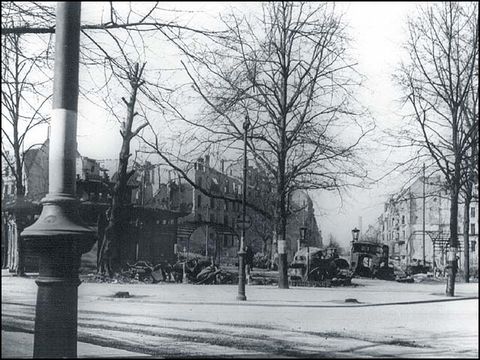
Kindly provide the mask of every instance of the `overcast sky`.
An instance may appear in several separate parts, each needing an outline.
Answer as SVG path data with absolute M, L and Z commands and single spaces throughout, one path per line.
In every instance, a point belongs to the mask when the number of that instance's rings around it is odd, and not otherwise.
M 366 77 L 364 88 L 358 96 L 363 105 L 367 106 L 374 117 L 380 130 L 397 126 L 401 120 L 400 112 L 397 101 L 400 95 L 392 80 L 392 75 L 402 56 L 402 45 L 406 39 L 406 21 L 408 15 L 414 15 L 420 3 L 410 2 L 341 2 L 335 4 L 339 11 L 344 13 L 344 19 L 349 27 L 349 34 L 353 41 L 351 51 L 352 57 L 358 61 L 358 71 Z M 336 194 L 318 193 L 312 194 L 319 224 L 325 240 L 330 232 L 342 243 L 347 245 L 351 238 L 351 228 L 362 226 L 365 231 L 369 223 L 373 224 L 382 211 L 383 203 L 387 198 L 388 194 L 401 186 L 402 178 L 397 176 L 393 182 L 391 177 L 369 189 L 352 189 L 342 197 L 343 202 Z M 121 142 L 117 124 L 102 113 L 99 108 L 88 102 L 82 100 L 79 105 L 78 138 L 78 150 L 83 155 L 98 159 L 117 158 Z M 175 8 L 194 12 L 186 15 L 190 25 L 209 27 L 214 24 L 218 14 L 232 6 L 244 8 L 248 7 L 253 8 L 258 7 L 260 3 L 191 2 L 162 2 L 161 7 L 167 9 Z M 395 159 L 398 155 L 379 148 L 377 153 L 372 153 L 371 175 L 378 178 L 390 160 Z M 105 3 L 82 2 L 82 22 L 95 22 L 101 14 Z M 45 139 L 46 130 L 42 130 L 35 136 L 39 141 Z M 361 215 L 363 224 L 358 223 Z M 31 141 L 36 141 L 34 136 Z
M 397 127 L 402 119 L 400 115 L 400 110 L 398 100 L 401 95 L 398 88 L 393 84 L 392 75 L 404 53 L 401 46 L 407 39 L 406 23 L 408 15 L 415 15 L 417 7 L 422 3 L 408 2 L 346 2 L 338 4 L 339 9 L 345 10 L 345 19 L 350 27 L 350 33 L 353 39 L 352 50 L 354 56 L 358 61 L 359 71 L 367 77 L 364 90 L 361 95 L 363 104 L 368 107 L 375 119 L 380 130 Z M 321 214 L 317 217 L 325 240 L 330 232 L 342 243 L 347 245 L 351 238 L 351 229 L 358 227 L 365 231 L 369 224 L 373 224 L 383 211 L 383 205 L 388 195 L 401 186 L 406 179 L 399 174 L 393 174 L 379 183 L 372 185 L 371 189 L 351 189 L 344 197 L 342 203 L 337 195 L 321 193 L 313 195 L 315 207 Z M 401 155 L 379 147 L 378 152 L 370 154 L 372 163 L 370 169 L 372 177 L 380 177 L 383 171 L 390 166 L 392 160 L 398 159 Z

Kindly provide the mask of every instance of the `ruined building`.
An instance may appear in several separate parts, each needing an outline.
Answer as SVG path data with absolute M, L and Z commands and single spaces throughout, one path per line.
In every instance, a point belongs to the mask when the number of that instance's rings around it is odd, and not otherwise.
M 390 198 L 384 205 L 384 213 L 379 217 L 383 242 L 389 245 L 391 256 L 395 257 L 405 264 L 409 264 L 423 260 L 424 251 L 426 263 L 431 266 L 434 262 L 437 267 L 441 268 L 445 266 L 446 254 L 450 232 L 450 196 L 440 176 L 426 178 L 424 193 L 422 178 L 417 179 L 412 185 Z M 478 254 L 477 250 L 478 234 L 478 201 L 473 201 L 470 206 L 469 245 L 471 267 L 476 269 L 478 265 Z M 463 204 L 459 202 L 458 235 L 460 245 L 459 266 L 462 266 L 464 249 L 463 244 Z M 423 247 L 423 240 L 424 236 L 423 219 L 425 213 L 425 247 Z M 423 204 L 425 196 L 425 209 Z

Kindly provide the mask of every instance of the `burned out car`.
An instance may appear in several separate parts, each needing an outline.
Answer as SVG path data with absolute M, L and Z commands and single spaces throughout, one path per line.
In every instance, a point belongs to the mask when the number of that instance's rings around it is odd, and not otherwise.
M 365 241 L 356 241 L 352 243 L 351 254 L 351 259 L 350 263 L 352 272 L 356 275 L 363 277 L 377 278 L 387 280 L 394 280 L 395 278 L 393 267 L 389 267 L 389 247 L 383 244 Z
M 331 281 L 340 284 L 349 284 L 352 276 L 349 266 L 348 261 L 338 257 L 336 249 L 330 248 L 323 249 L 315 247 L 305 247 L 297 251 L 291 264 L 288 271 L 289 277 L 292 282 L 312 282 Z

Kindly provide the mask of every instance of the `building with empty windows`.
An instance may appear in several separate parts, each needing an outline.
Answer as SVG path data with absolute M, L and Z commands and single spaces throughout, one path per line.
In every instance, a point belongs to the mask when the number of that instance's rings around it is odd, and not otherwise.
M 381 228 L 382 241 L 390 246 L 390 255 L 407 265 L 418 261 L 422 262 L 424 257 L 427 265 L 431 265 L 435 262 L 436 267 L 443 268 L 446 262 L 446 253 L 449 247 L 448 242 L 450 235 L 450 195 L 440 176 L 426 178 L 425 185 L 422 178 L 417 179 L 412 185 L 393 196 L 385 203 L 383 212 L 379 219 Z M 470 206 L 469 235 L 470 262 L 472 267 L 477 268 L 478 264 L 478 201 L 473 201 Z M 459 264 L 462 268 L 464 245 L 464 236 L 463 222 L 464 214 L 463 203 L 459 202 L 458 227 L 457 231 L 460 245 Z

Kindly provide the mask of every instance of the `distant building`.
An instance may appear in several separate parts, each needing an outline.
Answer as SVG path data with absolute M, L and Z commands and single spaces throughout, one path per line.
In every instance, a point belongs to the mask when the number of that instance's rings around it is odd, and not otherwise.
M 450 199 L 449 194 L 440 176 L 429 177 L 425 185 L 425 209 L 423 207 L 423 183 L 422 178 L 417 179 L 413 184 L 387 201 L 384 206 L 384 211 L 380 218 L 381 225 L 382 241 L 390 246 L 390 255 L 399 259 L 405 264 L 423 260 L 423 251 L 427 264 L 432 264 L 434 260 L 437 267 L 445 267 L 446 255 L 450 233 Z M 469 226 L 470 236 L 470 256 L 471 266 L 477 268 L 478 264 L 477 244 L 478 240 L 478 201 L 473 201 L 470 207 L 470 222 Z M 459 202 L 458 230 L 459 248 L 463 254 L 463 204 Z M 423 215 L 425 210 L 425 247 L 423 249 Z M 460 253 L 459 265 L 462 266 L 463 257 Z
M 2 155 L 1 163 L 2 165 L 1 194 L 2 196 L 2 204 L 7 201 L 13 199 L 15 195 L 15 178 L 9 166 L 5 160 Z M 14 161 L 11 159 L 11 155 L 7 150 L 4 155 L 11 160 L 9 161 Z

